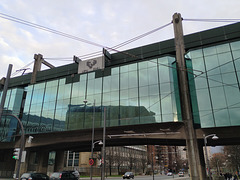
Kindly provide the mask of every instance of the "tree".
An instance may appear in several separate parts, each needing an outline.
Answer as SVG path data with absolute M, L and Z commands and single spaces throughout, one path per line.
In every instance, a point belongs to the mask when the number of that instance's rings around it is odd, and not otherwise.
M 142 173 L 144 173 L 144 170 L 145 172 L 147 162 L 146 153 L 147 152 L 143 151 L 141 153 L 141 161 Z
M 214 154 L 213 154 L 211 159 L 210 162 L 210 167 L 215 168 L 217 169 L 217 173 L 220 174 L 221 170 L 221 166 L 222 168 L 224 164 L 226 159 L 225 160 L 225 155 L 222 153 L 216 153 Z
M 225 146 L 224 148 L 224 152 L 227 162 L 229 162 L 228 165 L 233 171 L 237 171 L 238 175 L 239 174 L 239 170 L 240 158 L 240 145 L 236 145 L 232 146 Z
M 113 160 L 114 162 L 117 166 L 118 171 L 118 175 L 120 175 L 120 168 L 123 163 L 124 159 L 123 155 L 121 154 L 123 150 L 122 147 L 119 147 L 115 148 L 115 155 Z

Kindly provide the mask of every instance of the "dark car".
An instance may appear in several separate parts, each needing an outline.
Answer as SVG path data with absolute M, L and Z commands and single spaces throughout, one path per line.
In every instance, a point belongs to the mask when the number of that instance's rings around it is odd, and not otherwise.
M 79 177 L 76 176 L 79 176 L 79 172 L 78 175 L 74 174 L 75 171 L 63 171 L 61 172 L 55 172 L 50 176 L 50 180 L 79 180 Z
M 71 170 L 73 171 L 66 171 L 64 172 L 69 172 L 73 174 L 75 177 L 80 178 L 80 173 L 79 172 L 75 170 L 76 171 Z
M 134 175 L 133 172 L 127 172 L 123 175 L 123 179 L 130 179 L 130 178 L 134 179 Z
M 45 175 L 47 174 L 39 173 L 26 173 L 22 174 L 22 175 L 20 179 L 21 180 L 49 180 L 49 176 Z

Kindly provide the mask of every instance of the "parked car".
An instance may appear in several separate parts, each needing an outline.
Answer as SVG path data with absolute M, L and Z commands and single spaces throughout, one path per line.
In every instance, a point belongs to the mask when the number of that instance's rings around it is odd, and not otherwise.
M 168 172 L 167 175 L 168 176 L 172 176 L 173 175 L 172 172 Z
M 127 172 L 123 175 L 123 179 L 130 179 L 130 178 L 134 179 L 134 175 L 133 172 Z
M 184 177 L 184 172 L 180 172 L 178 173 L 179 177 Z
M 69 172 L 73 174 L 75 177 L 80 178 L 80 174 L 76 169 L 75 171 L 73 170 L 71 171 L 66 171 L 64 172 Z
M 20 179 L 21 180 L 49 180 L 49 176 L 45 175 L 47 174 L 39 173 L 26 173 L 22 174 L 22 175 Z
M 55 172 L 50 176 L 50 180 L 79 180 L 79 176 L 78 178 L 74 173 L 73 175 L 74 171 L 63 171 L 61 172 Z

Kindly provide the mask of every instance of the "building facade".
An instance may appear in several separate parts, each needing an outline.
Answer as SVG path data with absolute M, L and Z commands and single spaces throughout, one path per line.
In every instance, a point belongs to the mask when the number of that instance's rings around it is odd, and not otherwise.
M 3 110 L 4 114 L 9 113 L 19 117 L 24 127 L 26 134 L 35 134 L 60 132 L 73 132 L 77 130 L 86 130 L 92 128 L 92 120 L 94 112 L 95 128 L 102 128 L 104 120 L 104 108 L 106 108 L 106 127 L 116 127 L 166 123 L 171 122 L 182 122 L 181 109 L 179 94 L 179 83 L 177 75 L 174 40 L 169 40 L 113 54 L 95 59 L 87 60 L 85 65 L 75 63 L 47 70 L 37 72 L 35 82 L 32 81 L 32 74 L 11 78 Z M 199 128 L 235 127 L 240 126 L 239 115 L 240 111 L 240 87 L 239 83 L 240 61 L 240 23 L 230 25 L 189 35 L 184 37 L 186 53 L 185 57 L 188 74 L 188 84 L 190 91 L 194 125 Z M 0 123 L 0 142 L 15 142 L 15 136 L 20 132 L 15 118 L 3 114 Z M 99 67 L 92 67 L 102 60 Z M 91 71 L 82 68 L 87 66 Z M 84 103 L 87 98 L 88 102 Z

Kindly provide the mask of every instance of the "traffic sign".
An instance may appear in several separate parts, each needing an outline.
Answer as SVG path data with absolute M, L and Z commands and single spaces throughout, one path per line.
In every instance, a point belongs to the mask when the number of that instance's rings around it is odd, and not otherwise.
M 94 160 L 92 159 L 89 160 L 89 165 L 93 166 L 92 165 L 94 164 Z

